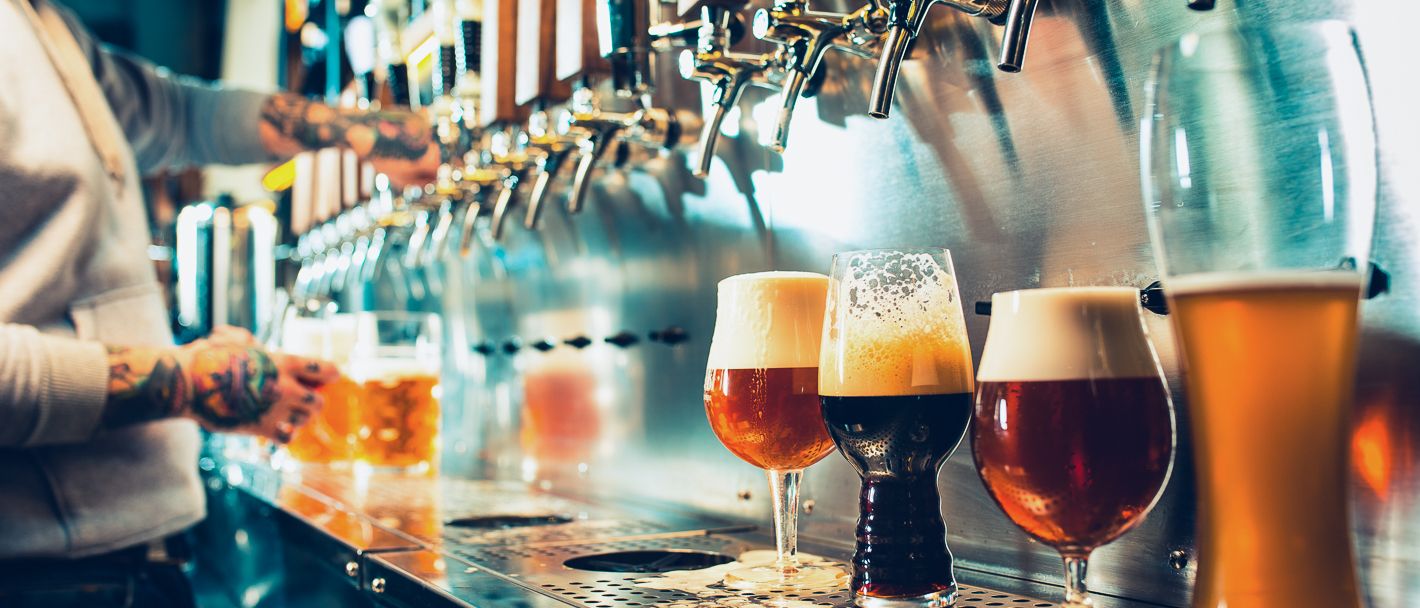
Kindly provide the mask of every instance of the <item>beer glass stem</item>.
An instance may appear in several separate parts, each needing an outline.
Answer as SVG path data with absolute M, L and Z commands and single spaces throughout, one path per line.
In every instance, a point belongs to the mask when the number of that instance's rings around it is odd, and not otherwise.
M 797 550 L 797 513 L 799 505 L 799 488 L 802 477 L 802 470 L 768 470 L 774 506 L 774 520 L 778 568 L 786 574 L 796 572 L 798 567 Z
M 1067 608 L 1092 606 L 1092 602 L 1089 597 L 1086 582 L 1088 554 L 1079 554 L 1077 555 L 1064 555 L 1063 559 L 1066 572 L 1065 579 L 1066 597 L 1063 606 Z

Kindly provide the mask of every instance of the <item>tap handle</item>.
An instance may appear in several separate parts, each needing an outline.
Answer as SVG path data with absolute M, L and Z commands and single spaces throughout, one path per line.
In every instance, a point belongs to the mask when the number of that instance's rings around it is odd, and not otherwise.
M 1029 32 L 1039 0 L 1009 0 L 1002 39 L 1001 54 L 998 69 L 1011 73 L 1019 72 L 1023 65 L 1029 37 Z
M 422 210 L 415 213 L 414 218 L 415 225 L 408 238 L 403 264 L 408 268 L 414 268 L 418 266 L 431 229 L 428 219 L 428 213 Z
M 511 209 L 515 194 L 522 176 L 520 171 L 515 171 L 504 179 L 492 212 L 490 228 L 491 236 L 496 240 L 501 240 L 504 230 L 505 222 Z
M 548 150 L 539 163 L 539 173 L 534 183 L 528 199 L 528 207 L 524 222 L 524 226 L 531 231 L 537 228 L 545 199 L 550 189 L 550 184 L 570 154 L 570 149 L 562 150 Z
M 702 129 L 699 146 L 699 160 L 693 175 L 702 179 L 709 175 L 718 142 L 721 127 L 729 106 L 716 103 L 712 112 L 710 120 L 705 122 Z
M 581 156 L 575 172 L 571 190 L 567 202 L 568 213 L 579 213 L 584 206 L 587 192 L 590 186 L 592 170 L 614 140 L 618 130 L 608 129 L 596 133 L 583 142 Z
M 479 201 L 475 201 L 468 206 L 465 212 L 460 230 L 459 251 L 459 256 L 462 258 L 468 258 L 473 249 L 476 223 L 482 213 L 484 206 Z
M 907 52 L 915 33 L 909 30 L 909 26 L 902 24 L 894 24 L 889 28 L 876 71 L 870 95 L 868 114 L 874 118 L 885 119 L 889 117 L 895 91 L 896 82 L 900 68 L 901 61 L 906 58 Z

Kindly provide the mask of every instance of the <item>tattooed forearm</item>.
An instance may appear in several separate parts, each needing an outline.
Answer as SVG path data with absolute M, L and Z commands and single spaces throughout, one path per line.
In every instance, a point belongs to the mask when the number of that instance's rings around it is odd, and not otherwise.
M 190 374 L 193 384 L 192 413 L 208 427 L 216 429 L 232 429 L 256 423 L 277 400 L 278 369 L 270 357 L 260 349 L 255 348 L 222 346 L 203 349 L 194 353 L 190 365 Z
M 191 393 L 184 370 L 170 349 L 109 347 L 109 372 L 108 397 L 102 418 L 103 428 L 113 428 L 181 415 L 187 408 L 191 400 Z
M 270 96 L 261 111 L 261 135 L 268 148 L 277 153 L 290 154 L 304 150 L 333 147 L 348 147 L 367 159 L 419 160 L 428 152 L 432 139 L 431 133 L 424 119 L 415 114 L 406 112 L 372 112 L 336 109 L 294 94 L 285 93 Z

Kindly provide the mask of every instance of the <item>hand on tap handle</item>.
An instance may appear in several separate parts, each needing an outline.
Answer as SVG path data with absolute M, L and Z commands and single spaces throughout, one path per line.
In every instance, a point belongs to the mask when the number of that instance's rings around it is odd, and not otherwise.
M 258 132 L 265 149 L 275 156 L 291 156 L 303 151 L 334 147 L 347 148 L 375 166 L 376 170 L 386 175 L 395 186 L 418 185 L 433 181 L 437 176 L 440 163 L 440 150 L 429 122 L 425 117 L 406 111 L 372 111 L 331 107 L 291 93 L 279 93 L 268 97 L 261 110 Z

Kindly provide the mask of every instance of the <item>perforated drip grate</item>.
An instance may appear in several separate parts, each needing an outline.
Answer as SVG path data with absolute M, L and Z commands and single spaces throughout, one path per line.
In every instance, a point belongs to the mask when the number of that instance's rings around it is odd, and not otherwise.
M 577 557 L 606 553 L 668 549 L 702 551 L 714 553 L 721 553 L 737 544 L 726 538 L 702 535 L 670 538 L 658 537 L 589 543 L 542 545 L 494 545 L 476 546 L 462 545 L 450 547 L 456 554 L 495 571 L 515 571 L 507 569 L 513 566 L 527 567 L 526 559 L 546 562 L 550 566 L 555 564 L 558 570 L 564 561 Z
M 783 606 L 795 608 L 852 608 L 852 594 L 846 590 L 827 593 L 804 593 L 762 594 L 744 591 L 728 590 L 707 595 L 699 595 L 681 591 L 650 589 L 638 586 L 633 580 L 604 577 L 588 582 L 575 581 L 564 584 L 543 584 L 539 587 L 545 593 L 567 602 L 588 608 L 637 607 L 708 608 L 747 608 L 763 606 Z M 962 584 L 954 608 L 1054 608 L 1056 604 L 1035 599 Z

